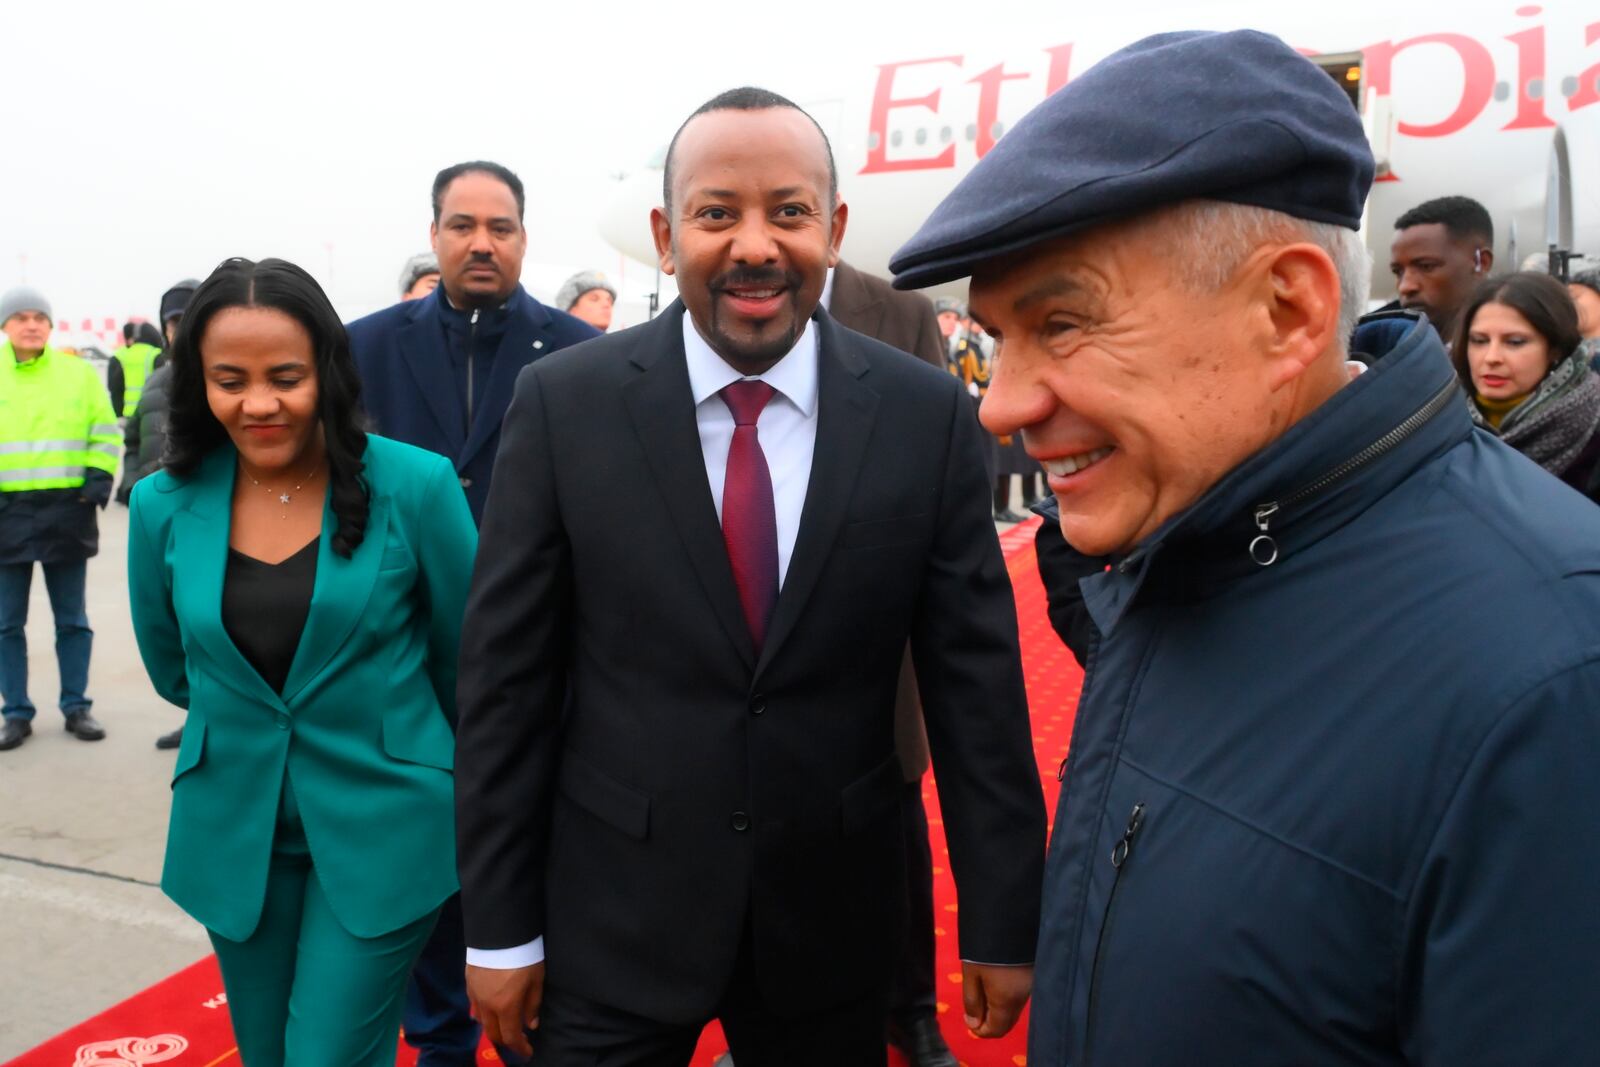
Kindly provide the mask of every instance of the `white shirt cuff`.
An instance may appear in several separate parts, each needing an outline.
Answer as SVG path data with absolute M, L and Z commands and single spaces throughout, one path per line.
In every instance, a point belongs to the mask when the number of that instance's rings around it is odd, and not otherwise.
M 504 949 L 491 950 L 466 948 L 466 963 L 473 966 L 491 969 L 514 969 L 531 966 L 543 962 L 545 957 L 543 936 L 523 945 Z

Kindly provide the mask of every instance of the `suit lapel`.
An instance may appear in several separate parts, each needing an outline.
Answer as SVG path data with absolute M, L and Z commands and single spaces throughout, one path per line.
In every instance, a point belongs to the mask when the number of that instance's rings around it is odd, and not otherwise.
M 339 523 L 331 508 L 331 496 L 325 504 L 314 591 L 306 623 L 284 685 L 283 702 L 291 705 L 302 689 L 315 678 L 342 647 L 364 611 L 375 582 L 385 547 L 389 511 L 385 501 L 373 499 L 362 543 L 348 560 L 333 550 L 333 538 Z
M 284 709 L 283 702 L 238 649 L 227 632 L 221 613 L 231 527 L 231 506 L 236 454 L 231 445 L 223 444 L 206 457 L 190 484 L 191 500 L 173 517 L 175 541 L 185 563 L 173 591 L 180 618 L 191 620 L 190 633 L 204 651 L 244 693 L 276 709 Z
M 631 359 L 640 373 L 623 387 L 624 401 L 648 462 L 681 541 L 718 618 L 749 667 L 755 665 L 754 644 L 745 621 L 706 474 L 682 339 L 682 305 L 677 303 L 654 322 Z
M 417 301 L 421 306 L 409 324 L 397 331 L 397 342 L 401 357 L 417 384 L 425 403 L 453 452 L 458 455 L 466 435 L 462 416 L 457 406 L 457 390 L 447 357 L 441 361 L 438 337 L 444 331 L 437 312 L 436 301 L 443 298 L 442 294 Z
M 820 352 L 818 375 L 818 426 L 811 471 L 795 546 L 757 669 L 758 676 L 794 629 L 838 537 L 865 457 L 875 418 L 879 396 L 861 380 L 871 367 L 865 358 L 846 342 L 840 331 L 825 314 L 818 317 Z

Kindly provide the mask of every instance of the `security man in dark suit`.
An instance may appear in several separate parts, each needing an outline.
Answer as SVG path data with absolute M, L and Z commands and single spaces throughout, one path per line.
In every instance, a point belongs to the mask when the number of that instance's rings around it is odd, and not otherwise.
M 430 238 L 439 262 L 442 283 L 428 297 L 402 302 L 348 324 L 352 349 L 362 375 L 362 400 L 377 433 L 440 453 L 453 460 L 475 518 L 481 522 L 499 439 L 499 429 L 517 376 L 524 366 L 554 351 L 598 335 L 592 326 L 538 302 L 519 284 L 527 237 L 523 222 L 525 198 L 521 179 L 500 164 L 474 160 L 444 169 L 434 179 Z
M 704 1024 L 719 1018 L 739 1067 L 884 1067 L 884 1020 L 905 921 L 904 775 L 895 745 L 895 696 L 908 641 L 915 664 L 958 890 L 965 1022 L 984 1038 L 1012 1028 L 1029 993 L 1044 845 L 1043 809 L 1022 682 L 1014 602 L 989 510 L 977 433 L 966 392 L 947 374 L 839 325 L 817 307 L 847 224 L 824 134 L 794 103 L 762 90 L 738 89 L 711 100 L 684 124 L 668 151 L 663 205 L 650 219 L 663 268 L 676 277 L 682 299 L 653 321 L 534 364 L 518 380 L 485 520 L 463 643 L 457 765 L 458 845 L 472 1000 L 491 1037 L 524 1052 L 523 1025 L 537 1020 L 532 1050 L 539 1064 L 687 1065 Z
M 496 163 L 475 160 L 439 171 L 432 189 L 433 221 L 429 233 L 442 281 L 430 295 L 396 304 L 348 325 L 352 351 L 362 377 L 362 401 L 377 433 L 442 454 L 453 462 L 476 522 L 482 519 L 504 414 L 517 376 L 525 366 L 551 352 L 597 335 L 592 326 L 541 304 L 519 285 L 526 245 L 524 185 L 512 171 Z M 475 1063 L 480 1027 L 470 1016 L 463 976 L 464 954 L 458 898 L 444 907 L 433 937 L 415 968 L 404 1019 L 406 1041 L 421 1050 L 419 1067 L 470 1067 Z

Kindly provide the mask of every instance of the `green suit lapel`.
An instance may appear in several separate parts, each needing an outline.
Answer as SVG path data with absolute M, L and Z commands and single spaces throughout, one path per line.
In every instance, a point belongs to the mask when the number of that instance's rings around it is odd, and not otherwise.
M 348 560 L 333 550 L 333 538 L 339 523 L 331 508 L 331 496 L 324 508 L 323 531 L 319 549 L 316 580 L 309 615 L 285 684 L 282 699 L 291 705 L 303 689 L 328 665 L 344 644 L 364 612 L 381 565 L 386 539 L 388 507 L 375 499 L 370 509 L 363 541 Z
M 316 579 L 309 613 L 281 696 L 272 690 L 235 646 L 222 621 L 221 608 L 231 528 L 231 501 L 237 464 L 235 449 L 225 443 L 207 456 L 191 482 L 191 497 L 186 508 L 174 516 L 178 543 L 186 561 L 173 591 L 180 617 L 192 620 L 191 635 L 239 691 L 277 710 L 287 710 L 301 691 L 332 660 L 351 633 L 365 608 L 381 565 L 387 531 L 388 507 L 378 500 L 372 504 L 363 542 L 348 560 L 335 553 L 331 544 L 338 525 L 329 501 L 325 501 Z

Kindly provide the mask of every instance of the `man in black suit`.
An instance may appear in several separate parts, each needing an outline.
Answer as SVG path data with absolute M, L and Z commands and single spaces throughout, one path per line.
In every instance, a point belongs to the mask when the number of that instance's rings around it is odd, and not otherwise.
M 966 396 L 954 379 L 815 313 L 847 223 L 825 137 L 810 118 L 784 98 L 749 88 L 720 95 L 690 117 L 669 147 L 664 205 L 651 216 L 663 269 L 677 277 L 682 300 L 653 322 L 536 363 L 521 375 L 505 424 L 463 639 L 457 773 L 459 846 L 472 998 L 490 1036 L 522 1051 L 528 1022 L 540 1064 L 687 1065 L 703 1025 L 718 1017 L 741 1067 L 885 1064 L 884 1021 L 907 895 L 893 701 L 908 639 L 916 662 L 958 888 L 966 1022 L 984 1037 L 1012 1027 L 1030 989 L 1045 823 L 1022 683 L 1013 600 L 988 509 L 977 432 Z

